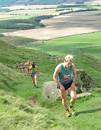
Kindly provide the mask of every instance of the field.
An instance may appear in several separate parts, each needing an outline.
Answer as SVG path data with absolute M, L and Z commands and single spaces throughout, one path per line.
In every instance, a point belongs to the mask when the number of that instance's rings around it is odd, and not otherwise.
M 24 31 L 24 33 L 23 34 L 23 30 L 19 31 L 11 32 L 4 33 L 5 35 L 10 36 L 20 36 L 34 39 L 41 40 L 45 40 L 53 38 L 65 36 L 78 34 L 91 32 L 100 31 L 101 29 L 100 22 L 101 24 L 101 16 L 100 18 L 101 11 L 93 11 L 87 12 L 87 10 L 84 14 L 84 12 L 75 12 L 71 14 L 62 15 L 51 18 L 46 20 L 42 20 L 41 23 L 46 27 L 37 29 L 31 29 Z
M 31 6 L 23 8 L 24 7 L 16 7 L 8 8 L 9 10 L 9 12 L 1 12 L 1 26 L 7 28 L 7 26 L 4 26 L 4 20 L 8 21 L 11 25 L 12 19 L 10 22 L 10 19 L 15 18 L 15 20 L 16 22 L 18 18 L 21 19 L 25 19 L 25 24 L 20 19 L 19 24 L 22 23 L 24 27 L 22 28 L 17 24 L 13 27 L 12 28 L 16 27 L 17 31 L 14 30 L 10 32 L 8 31 L 4 33 L 3 34 L 7 36 L 18 36 L 30 38 L 40 40 L 45 40 L 53 38 L 65 36 L 78 34 L 90 32 L 100 31 L 101 29 L 100 22 L 101 24 L 101 6 L 94 5 L 90 6 L 86 5 L 85 6 L 81 6 L 63 7 L 60 6 L 60 7 L 53 6 L 44 8 L 39 6 L 39 9 L 36 5 L 35 7 Z M 40 19 L 38 27 L 36 25 L 36 23 L 33 23 L 33 25 L 30 21 L 28 25 L 28 21 L 26 24 L 26 18 L 30 20 L 32 15 L 32 17 L 44 16 L 44 18 Z M 48 19 L 45 19 L 47 15 Z M 9 27 L 8 29 L 10 28 L 10 24 L 8 27 Z M 24 24 L 26 25 L 26 27 L 25 28 Z M 36 27 L 38 28 L 36 30 L 35 26 Z M 44 29 L 43 27 L 44 25 Z M 23 30 L 24 28 L 24 32 Z M 40 27 L 42 28 L 39 28 Z M 28 30 L 25 30 L 26 29 Z
M 31 34 L 33 29 L 19 31 L 16 25 L 11 29 L 9 25 L 8 28 L 4 28 L 0 29 L 0 130 L 100 130 L 101 128 L 101 92 L 101 45 L 100 11 L 80 12 L 74 12 L 67 15 L 63 15 L 57 16 L 42 20 L 41 23 L 46 26 L 42 28 L 35 26 L 34 35 Z M 62 105 L 61 104 L 61 100 L 57 100 L 53 102 L 46 99 L 43 94 L 43 86 L 44 82 L 52 80 L 52 76 L 54 71 L 55 66 L 63 60 L 57 60 L 49 58 L 52 56 L 59 57 L 64 57 L 68 53 L 74 54 L 74 61 L 78 69 L 84 69 L 90 77 L 92 77 L 94 83 L 91 90 L 91 96 L 81 98 L 77 100 L 75 107 L 76 113 L 77 111 L 77 116 L 73 116 L 70 118 L 66 118 L 64 114 Z M 34 61 L 38 65 L 40 73 L 38 80 L 38 88 L 33 88 L 32 82 L 30 76 L 23 73 L 16 69 L 16 64 L 22 62 L 28 61 L 29 60 Z M 1 16 L 0 21 L 1 25 L 5 20 L 5 23 L 10 22 L 13 20 L 20 20 L 20 30 L 23 26 L 22 20 L 29 22 L 32 17 L 37 18 L 36 16 L 28 15 L 20 15 L 7 17 L 3 15 Z M 74 31 L 72 36 L 68 36 L 68 30 Z M 38 31 L 43 29 L 44 33 Z M 85 30 L 86 34 L 81 34 L 84 33 L 83 27 Z M 53 35 L 49 37 L 48 33 Z M 51 30 L 45 31 L 46 28 Z M 27 39 L 27 35 L 32 35 L 30 36 Z M 69 100 L 70 96 L 66 99 Z M 5 35 L 1 35 L 4 33 L 5 31 Z M 8 32 L 11 30 L 13 32 Z M 52 30 L 52 32 L 49 31 Z M 30 99 L 33 98 L 33 100 Z

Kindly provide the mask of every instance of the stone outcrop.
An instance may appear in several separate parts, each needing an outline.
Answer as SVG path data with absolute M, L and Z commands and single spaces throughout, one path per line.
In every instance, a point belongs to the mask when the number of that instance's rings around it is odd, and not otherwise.
M 77 93 L 80 93 L 89 91 L 91 89 L 93 82 L 92 78 L 88 75 L 86 71 L 81 69 L 78 69 L 77 72 L 77 82 L 76 80 L 77 86 Z

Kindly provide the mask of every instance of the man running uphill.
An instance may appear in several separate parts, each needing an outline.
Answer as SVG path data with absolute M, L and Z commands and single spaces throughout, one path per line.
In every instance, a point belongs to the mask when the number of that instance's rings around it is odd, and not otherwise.
M 76 98 L 76 88 L 75 84 L 76 76 L 76 68 L 73 62 L 72 63 L 73 57 L 72 55 L 68 55 L 64 58 L 64 62 L 59 64 L 59 65 L 56 66 L 53 76 L 53 80 L 57 82 L 57 85 L 59 89 L 61 95 L 62 101 L 63 107 L 64 105 L 64 110 L 66 114 L 68 117 L 72 115 L 73 113 L 74 115 L 74 106 Z M 67 107 L 66 98 L 67 93 L 69 94 L 71 98 L 70 101 L 70 108 Z
M 32 75 L 31 73 L 32 80 L 34 87 L 37 87 L 37 69 L 38 69 L 36 65 L 35 64 L 34 62 L 32 65 Z

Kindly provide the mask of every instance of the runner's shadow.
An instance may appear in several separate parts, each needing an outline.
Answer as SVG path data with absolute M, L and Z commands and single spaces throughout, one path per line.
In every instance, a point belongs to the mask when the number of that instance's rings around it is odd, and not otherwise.
M 101 108 L 95 108 L 97 109 L 92 109 L 88 110 L 80 111 L 75 114 L 78 116 L 80 114 L 93 113 L 99 111 L 101 111 Z

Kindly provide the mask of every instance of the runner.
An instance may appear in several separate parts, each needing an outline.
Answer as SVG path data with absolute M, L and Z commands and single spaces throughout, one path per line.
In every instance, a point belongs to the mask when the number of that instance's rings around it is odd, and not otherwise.
M 76 76 L 76 67 L 72 61 L 73 61 L 73 57 L 72 55 L 68 55 L 64 58 L 64 62 L 59 64 L 59 65 L 56 66 L 53 76 L 53 80 L 57 82 L 57 85 L 59 89 L 61 95 L 62 101 L 63 107 L 64 105 L 64 110 L 66 114 L 68 117 L 72 115 L 73 114 L 75 114 L 74 110 L 74 106 L 76 99 L 76 88 L 75 84 Z M 70 107 L 67 106 L 66 100 L 67 96 L 66 98 L 67 93 L 69 94 L 71 98 L 70 103 Z
M 31 73 L 33 85 L 37 87 L 37 67 L 34 62 L 32 65 L 32 73 Z

